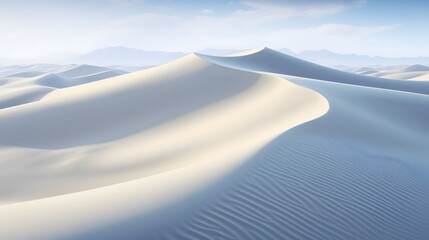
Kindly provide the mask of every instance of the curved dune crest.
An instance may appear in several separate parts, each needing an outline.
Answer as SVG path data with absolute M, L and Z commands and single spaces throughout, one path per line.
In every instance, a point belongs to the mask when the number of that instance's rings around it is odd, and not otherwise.
M 211 64 L 191 54 L 168 65 L 140 72 L 129 74 L 92 83 L 55 91 L 40 101 L 0 111 L 0 123 L 1 144 L 0 159 L 7 159 L 14 155 L 14 161 L 2 161 L 2 168 L 9 172 L 0 174 L 10 182 L 1 184 L 2 202 L 16 202 L 69 193 L 145 177 L 203 161 L 218 161 L 223 158 L 232 163 L 240 161 L 289 128 L 323 115 L 328 110 L 328 104 L 321 95 L 273 76 L 244 72 Z M 32 172 L 20 177 L 19 172 L 31 167 Z

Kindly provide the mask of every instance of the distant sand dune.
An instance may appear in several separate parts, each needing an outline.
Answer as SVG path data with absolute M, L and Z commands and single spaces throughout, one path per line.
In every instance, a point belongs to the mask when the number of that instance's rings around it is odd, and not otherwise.
M 262 48 L 254 51 L 241 53 L 226 57 L 209 56 L 201 54 L 197 54 L 202 58 L 217 64 L 228 67 L 259 72 L 273 73 L 300 77 L 304 77 L 333 82 L 380 88 L 425 94 L 429 94 L 429 83 L 418 81 L 393 81 L 385 79 L 353 74 L 336 70 L 302 60 L 276 51 L 268 48 Z
M 346 68 L 347 71 L 358 74 L 374 77 L 392 79 L 407 80 L 416 81 L 425 80 L 429 80 L 429 67 L 422 65 L 413 65 L 409 66 L 377 66 L 354 69 L 356 68 Z
M 0 109 L 29 103 L 40 100 L 48 93 L 57 89 L 74 86 L 91 82 L 124 74 L 127 72 L 102 67 L 86 65 L 69 65 L 65 66 L 49 65 L 39 65 L 22 66 L 10 66 L 0 68 Z

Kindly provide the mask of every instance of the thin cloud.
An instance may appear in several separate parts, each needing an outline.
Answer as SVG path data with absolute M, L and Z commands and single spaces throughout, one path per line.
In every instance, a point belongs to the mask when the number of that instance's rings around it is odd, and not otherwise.
M 401 26 L 400 24 L 381 25 L 375 26 L 356 26 L 344 24 L 325 24 L 315 28 L 307 29 L 320 34 L 339 36 L 344 37 L 351 36 L 364 37 L 383 32 L 395 29 Z
M 279 3 L 270 1 L 266 2 L 256 1 L 242 1 L 242 5 L 252 8 L 247 10 L 240 10 L 236 13 L 242 13 L 252 14 L 268 17 L 275 20 L 281 19 L 285 19 L 293 17 L 319 17 L 336 14 L 361 5 L 361 1 L 357 2 L 356 1 L 344 3 L 329 2 L 321 3 L 321 2 L 309 4 L 287 4 L 287 2 L 283 2 Z
M 107 0 L 110 2 L 115 4 L 126 5 L 130 5 L 139 4 L 145 2 L 145 0 Z

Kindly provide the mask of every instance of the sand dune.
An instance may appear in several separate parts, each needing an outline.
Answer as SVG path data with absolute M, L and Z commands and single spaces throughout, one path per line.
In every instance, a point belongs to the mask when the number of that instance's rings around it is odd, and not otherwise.
M 409 66 L 377 66 L 354 69 L 354 68 L 345 69 L 346 71 L 358 74 L 375 77 L 391 79 L 410 80 L 416 81 L 421 80 L 429 80 L 428 76 L 429 72 L 429 67 L 422 65 L 413 65 Z
M 347 73 L 305 61 L 276 51 L 268 48 L 263 48 L 236 54 L 229 57 L 221 57 L 198 54 L 201 58 L 223 66 L 246 70 L 269 73 L 273 73 L 287 75 L 310 78 L 328 81 L 364 86 L 388 89 L 418 93 L 429 94 L 429 83 L 416 81 L 392 81 L 385 79 Z
M 427 72 L 403 72 L 391 73 L 387 73 L 383 72 L 385 73 L 379 73 L 375 75 L 378 77 L 380 77 L 392 79 L 398 79 L 403 80 L 412 79 L 416 77 L 418 77 L 425 74 Z
M 372 70 L 368 70 L 361 72 L 357 72 L 357 74 L 368 75 L 376 74 L 379 72 L 376 70 L 370 69 Z
M 106 70 L 104 71 L 103 71 L 87 75 L 74 77 L 74 78 L 69 81 L 71 85 L 78 85 L 88 83 L 102 79 L 110 78 L 124 74 L 126 72 L 123 72 L 115 70 Z
M 4 90 L 0 91 L 0 109 L 11 107 L 40 100 L 41 98 L 53 90 L 52 88 L 46 87 L 39 87 L 33 86 L 35 87 L 28 87 L 24 88 L 14 89 L 11 91 Z
M 208 148 L 209 153 L 217 148 L 233 151 L 232 155 L 240 155 L 268 141 L 288 128 L 317 117 L 326 112 L 327 104 L 322 97 L 314 92 L 293 85 L 279 78 L 227 69 L 206 62 L 192 55 L 171 64 L 146 71 L 125 75 L 75 87 L 55 91 L 38 102 L 0 111 L 0 132 L 3 137 L 0 141 L 1 145 L 11 147 L 1 153 L 3 159 L 16 152 L 21 160 L 32 158 L 42 162 L 53 162 L 38 169 L 33 169 L 33 173 L 16 180 L 17 187 L 8 186 L 10 192 L 3 192 L 3 201 L 19 201 L 83 190 L 150 175 L 193 163 L 208 157 L 203 149 Z M 61 167 L 53 172 L 50 168 L 64 164 L 71 167 Z M 55 188 L 60 181 L 64 181 L 62 189 Z M 14 170 L 13 166 L 4 166 L 10 172 Z M 106 168 L 106 173 L 97 174 L 102 168 Z M 201 149 L 193 153 L 185 149 Z M 57 178 L 60 171 L 64 180 Z M 171 156 L 165 154 L 169 152 L 175 153 Z M 92 173 L 92 166 L 99 166 L 95 169 Z M 36 190 L 33 186 L 41 184 Z M 32 182 L 32 188 L 27 183 Z M 85 174 L 77 170 L 84 170 Z
M 407 80 L 429 80 L 429 79 L 427 76 L 429 73 L 429 71 L 414 71 L 408 72 L 397 71 L 393 72 L 385 72 L 377 74 L 376 76 L 379 77 L 394 79 Z
M 106 67 L 102 67 L 89 65 L 68 65 L 70 66 L 65 66 L 56 70 L 55 73 L 63 77 L 68 78 L 74 78 L 79 77 L 96 74 L 102 72 L 108 71 L 112 71 L 112 70 Z M 124 73 L 126 72 L 116 71 L 119 75 Z
M 36 71 L 27 71 L 25 72 L 21 72 L 17 73 L 7 76 L 9 78 L 23 78 L 34 77 L 39 76 L 45 74 L 44 72 Z
M 0 228 L 0 238 L 9 239 L 421 239 L 427 239 L 429 232 L 426 226 L 429 218 L 428 144 L 429 140 L 427 84 L 367 77 L 340 72 L 302 61 L 265 48 L 223 57 L 192 54 L 163 66 L 52 91 L 39 101 L 0 110 L 0 222 L 7 222 L 7 228 Z
M 429 66 L 427 66 L 416 64 L 417 65 L 413 65 L 406 67 L 405 71 L 409 72 L 414 71 L 412 72 L 419 71 L 429 71 Z
M 425 73 L 425 74 L 420 75 L 416 77 L 413 77 L 412 80 L 416 80 L 417 81 L 421 80 L 425 81 L 429 81 L 429 73 Z
M 198 235 L 195 239 L 204 239 L 211 234 L 233 239 L 412 239 L 426 239 L 429 235 L 426 224 L 429 220 L 428 202 L 429 194 L 427 151 L 429 139 L 429 128 L 426 122 L 428 118 L 429 96 L 389 91 L 301 78 L 285 77 L 289 80 L 317 91 L 327 98 L 331 107 L 327 114 L 311 122 L 288 131 L 274 141 L 253 160 L 253 164 L 234 186 L 218 195 L 216 200 L 210 201 L 189 215 L 185 224 L 179 222 L 165 235 L 171 237 L 178 232 L 182 238 Z M 258 229 L 251 232 L 245 230 Z
M 9 76 L 12 76 L 16 74 L 33 75 L 34 77 L 34 73 L 41 73 L 39 72 L 45 73 L 50 70 L 55 68 L 59 66 L 58 65 L 50 64 L 34 64 L 30 65 L 18 65 L 4 66 L 0 67 L 0 76 L 1 78 Z
M 20 66 L 11 66 L 0 68 L 0 109 L 11 107 L 32 102 L 37 101 L 44 97 L 48 93 L 57 89 L 74 86 L 124 74 L 126 72 L 118 70 L 95 66 L 85 65 L 72 65 L 62 66 L 47 64 L 34 64 L 36 65 Z

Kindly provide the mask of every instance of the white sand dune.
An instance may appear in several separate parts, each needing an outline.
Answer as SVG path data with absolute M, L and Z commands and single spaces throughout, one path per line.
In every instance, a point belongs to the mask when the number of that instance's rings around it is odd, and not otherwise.
M 265 48 L 226 57 L 215 57 L 198 54 L 192 54 L 163 66 L 54 91 L 39 101 L 0 110 L 0 221 L 8 226 L 0 229 L 0 239 L 427 239 L 429 235 L 429 174 L 428 149 L 429 137 L 427 84 L 365 77 L 336 71 L 290 57 Z
M 259 72 L 272 73 L 310 78 L 328 81 L 364 86 L 388 89 L 418 93 L 429 94 L 429 83 L 418 81 L 391 81 L 387 79 L 378 78 L 361 75 L 353 74 L 336 70 L 312 63 L 284 54 L 268 48 L 262 48 L 254 51 L 247 55 L 249 52 L 240 53 L 233 56 L 226 57 L 210 56 L 198 54 L 201 58 L 214 63 L 247 71 L 249 70 Z
M 383 73 L 380 77 L 393 79 L 408 80 L 413 80 L 423 77 L 429 73 L 427 72 L 400 72 L 398 73 Z
M 421 80 L 429 80 L 428 75 L 429 75 L 429 71 L 408 71 L 400 70 L 396 70 L 394 71 L 385 71 L 375 74 L 371 74 L 372 76 L 386 78 L 392 79 L 409 80 L 414 80 L 412 81 Z
M 124 181 L 158 173 L 181 166 L 197 162 L 202 158 L 207 158 L 206 154 L 215 151 L 214 146 L 231 151 L 232 155 L 248 153 L 244 149 L 250 148 L 254 152 L 254 147 L 264 143 L 291 127 L 319 116 L 327 111 L 327 103 L 321 96 L 311 91 L 293 85 L 279 78 L 227 69 L 206 62 L 193 55 L 171 64 L 147 71 L 130 74 L 93 83 L 56 91 L 38 102 L 0 111 L 0 132 L 3 137 L 0 141 L 1 146 L 12 146 L 0 154 L 1 158 L 6 158 L 12 154 L 22 155 L 19 159 L 35 158 L 42 162 L 53 162 L 35 169 L 25 177 L 17 179 L 15 188 L 7 184 L 11 191 L 2 193 L 3 201 L 20 201 L 78 191 Z M 64 181 L 62 189 L 55 188 L 60 181 Z M 4 166 L 9 172 L 14 171 L 12 166 Z M 67 164 L 54 171 L 50 168 Z M 64 180 L 57 178 L 60 171 Z M 23 166 L 17 166 L 17 172 Z M 40 183 L 40 188 L 33 188 Z M 93 166 L 97 166 L 92 173 Z M 22 191 L 15 191 L 18 187 Z
M 79 65 L 71 64 L 73 65 L 64 66 L 55 70 L 54 73 L 55 73 L 61 76 L 69 79 L 79 77 L 96 74 L 99 73 L 108 71 L 112 71 L 113 73 L 113 70 L 106 67 L 102 67 L 90 65 Z M 117 70 L 116 69 L 117 75 L 124 74 L 125 72 Z
M 84 84 L 99 80 L 113 77 L 125 74 L 125 72 L 123 72 L 115 70 L 104 70 L 106 71 L 97 72 L 92 74 L 80 76 L 75 77 L 70 80 L 69 79 L 70 85 L 76 86 L 74 85 L 77 85 Z
M 16 75 L 20 76 L 20 74 L 24 74 L 20 77 L 33 77 L 37 75 L 37 73 L 46 73 L 55 69 L 59 67 L 59 65 L 51 64 L 33 64 L 29 65 L 16 65 L 4 66 L 0 67 L 0 78 Z
M 378 73 L 378 71 L 376 70 L 370 69 L 372 70 L 368 70 L 361 72 L 357 72 L 357 74 L 368 75 L 373 75 Z
M 0 109 L 11 107 L 32 102 L 37 101 L 44 97 L 48 93 L 57 89 L 74 86 L 124 74 L 126 72 L 118 70 L 95 66 L 85 65 L 70 65 L 62 66 L 46 64 L 35 64 L 37 65 L 19 66 L 11 66 L 0 68 Z M 1 76 L 2 74 L 7 76 Z
M 356 69 L 352 68 L 350 69 L 346 69 L 346 71 L 358 74 L 374 77 L 391 79 L 408 80 L 418 81 L 421 80 L 429 80 L 429 66 L 418 65 L 404 66 L 377 66 L 360 68 Z
M 54 89 L 47 87 L 39 86 L 41 87 L 35 86 L 30 86 L 32 87 L 21 88 L 9 90 L 9 91 L 4 89 L 0 91 L 0 109 L 12 107 L 14 106 L 23 104 L 40 100 L 41 98 L 50 92 L 54 90 Z
M 35 77 L 45 74 L 44 72 L 38 71 L 24 71 L 26 72 L 21 72 L 17 73 L 7 76 L 9 78 L 24 78 Z
M 408 72 L 424 71 L 429 71 L 429 66 L 419 65 L 421 64 L 415 64 L 417 65 L 412 65 L 405 68 L 405 71 Z

